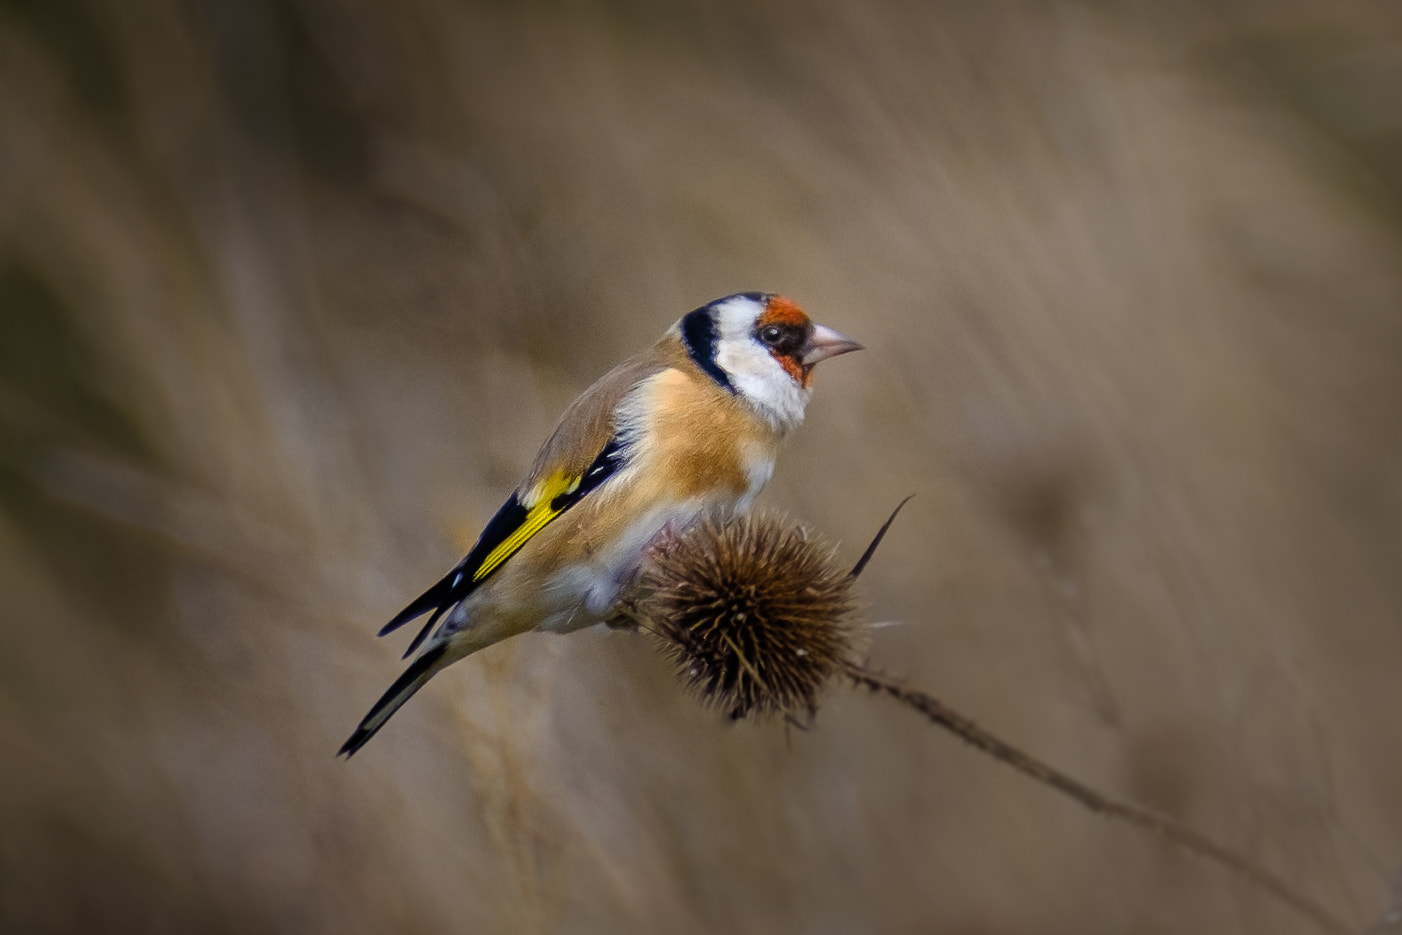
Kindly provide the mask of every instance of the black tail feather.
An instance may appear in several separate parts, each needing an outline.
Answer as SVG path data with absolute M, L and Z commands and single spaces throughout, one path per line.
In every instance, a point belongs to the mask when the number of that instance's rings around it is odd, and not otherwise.
M 441 645 L 427 651 L 410 665 L 375 704 L 349 738 L 338 751 L 338 755 L 352 756 L 373 737 L 395 711 L 432 677 L 447 650 L 447 646 Z
M 436 611 L 434 617 L 412 643 L 406 656 L 414 651 L 430 631 L 440 615 L 453 605 L 460 602 L 475 590 L 488 575 L 477 574 L 490 554 L 525 522 L 529 513 L 514 493 L 489 522 L 471 551 L 445 576 L 412 602 L 379 631 L 379 636 L 385 636 L 410 621 L 430 611 Z M 574 497 L 582 496 L 588 483 L 596 485 L 606 474 L 581 484 Z M 612 450 L 607 446 L 601 459 Z
M 378 636 L 383 637 L 425 613 L 433 611 L 428 620 L 409 644 L 402 658 L 407 659 L 416 651 L 433 630 L 442 615 L 470 594 L 477 585 L 465 574 L 462 563 L 411 603 L 378 631 Z
M 450 601 L 438 607 L 432 614 L 411 642 L 401 658 L 406 660 L 414 653 L 433 630 L 439 619 L 450 607 L 455 605 Z
M 455 568 L 413 601 L 378 631 L 378 636 L 383 637 L 396 630 L 406 623 L 415 619 L 432 610 L 436 610 L 440 613 L 462 596 L 466 596 L 467 591 L 455 599 L 455 587 L 463 576 L 460 572 L 460 568 Z

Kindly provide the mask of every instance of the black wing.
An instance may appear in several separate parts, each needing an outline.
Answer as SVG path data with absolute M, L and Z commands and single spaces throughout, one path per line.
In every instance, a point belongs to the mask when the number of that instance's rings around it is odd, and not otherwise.
M 522 502 L 519 491 L 511 496 L 487 525 L 471 550 L 450 572 L 407 606 L 378 632 L 383 637 L 426 613 L 433 613 L 406 650 L 404 658 L 414 653 L 431 632 L 441 616 L 472 593 L 536 533 L 600 486 L 622 466 L 625 460 L 623 447 L 616 435 L 607 444 L 583 474 L 576 477 L 556 474 L 544 486 L 545 494 L 529 505 Z

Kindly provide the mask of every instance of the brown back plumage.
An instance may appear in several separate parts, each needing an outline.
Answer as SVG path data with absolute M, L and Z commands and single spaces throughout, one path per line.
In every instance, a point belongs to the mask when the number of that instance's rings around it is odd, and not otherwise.
M 556 472 L 576 475 L 585 471 L 616 433 L 616 410 L 624 398 L 643 381 L 668 368 L 695 369 L 676 334 L 669 331 L 658 343 L 615 366 L 577 398 L 563 413 L 555 429 L 540 450 L 517 492 L 522 496 Z

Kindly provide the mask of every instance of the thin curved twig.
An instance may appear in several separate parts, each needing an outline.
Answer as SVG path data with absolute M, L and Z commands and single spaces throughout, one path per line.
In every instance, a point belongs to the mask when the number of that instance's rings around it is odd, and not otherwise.
M 1178 846 L 1212 860 L 1236 872 L 1333 935 L 1353 935 L 1355 930 L 1341 922 L 1324 909 L 1292 888 L 1286 881 L 1197 832 L 1168 817 L 1142 807 L 1107 797 L 1004 741 L 928 693 L 912 688 L 895 679 L 852 662 L 844 665 L 844 674 L 856 685 L 884 694 L 910 707 L 980 751 L 988 754 L 1037 781 L 1056 789 L 1094 812 L 1121 820 L 1160 835 Z

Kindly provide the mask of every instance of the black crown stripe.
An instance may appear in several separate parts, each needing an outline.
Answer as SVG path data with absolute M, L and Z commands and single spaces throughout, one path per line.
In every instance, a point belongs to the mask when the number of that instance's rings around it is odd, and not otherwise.
M 718 335 L 711 309 L 716 303 L 689 312 L 681 321 L 682 337 L 689 356 L 696 365 L 717 383 L 731 393 L 737 392 L 728 376 L 715 360 Z

